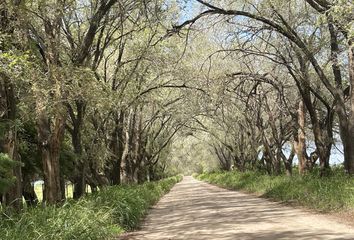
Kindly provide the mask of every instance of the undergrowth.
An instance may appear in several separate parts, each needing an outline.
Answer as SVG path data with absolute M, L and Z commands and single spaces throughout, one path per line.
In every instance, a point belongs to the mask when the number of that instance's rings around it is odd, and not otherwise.
M 161 196 L 168 192 L 173 186 L 173 185 L 181 180 L 183 176 L 177 176 L 154 182 L 145 183 L 140 185 L 126 185 L 110 187 L 102 191 L 92 194 L 77 201 L 72 200 L 67 202 L 62 206 L 51 206 L 44 208 L 37 208 L 29 209 L 19 215 L 10 217 L 3 214 L 0 218 L 0 239 L 6 240 L 21 239 L 32 239 L 45 240 L 49 239 L 68 240 L 80 239 L 84 240 L 95 239 L 110 239 L 119 234 L 137 227 L 139 221 L 144 215 L 149 207 L 157 202 Z
M 326 177 L 320 177 L 317 172 L 312 173 L 302 176 L 295 174 L 290 177 L 282 175 L 278 176 L 272 176 L 262 173 L 249 171 L 245 172 L 232 171 L 228 172 L 202 174 L 197 176 L 198 179 L 223 187 L 236 190 L 243 190 L 248 192 L 261 194 L 262 196 L 276 200 L 282 201 L 304 206 L 324 212 L 354 209 L 354 179 L 344 173 L 341 168 L 334 168 L 331 174 Z

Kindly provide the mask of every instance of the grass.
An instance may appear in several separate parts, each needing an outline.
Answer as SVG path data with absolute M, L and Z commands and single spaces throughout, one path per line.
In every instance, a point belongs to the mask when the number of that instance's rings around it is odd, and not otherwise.
M 210 173 L 202 174 L 197 176 L 198 179 L 223 187 L 236 190 L 243 190 L 252 193 L 257 193 L 265 197 L 280 201 L 288 202 L 293 204 L 305 206 L 316 210 L 326 212 L 348 210 L 354 210 L 354 179 L 344 174 L 342 169 L 336 167 L 329 177 L 319 177 L 317 172 L 303 176 L 296 174 L 292 177 L 288 177 L 283 175 L 279 176 L 271 176 L 257 172 L 240 172 L 234 171 L 230 172 Z
M 40 240 L 51 239 L 65 240 L 78 239 L 89 239 L 93 240 L 98 239 L 111 239 L 124 232 L 133 229 L 137 227 L 141 219 L 146 213 L 149 207 L 156 203 L 160 197 L 169 191 L 173 185 L 182 179 L 181 175 L 159 181 L 146 183 L 139 185 L 127 185 L 110 187 L 106 189 L 83 198 L 78 201 L 70 200 L 66 202 L 63 206 L 51 206 L 44 208 L 37 208 L 29 209 L 17 216 L 9 217 L 3 214 L 0 218 L 0 238 L 4 240 L 11 239 L 36 239 Z

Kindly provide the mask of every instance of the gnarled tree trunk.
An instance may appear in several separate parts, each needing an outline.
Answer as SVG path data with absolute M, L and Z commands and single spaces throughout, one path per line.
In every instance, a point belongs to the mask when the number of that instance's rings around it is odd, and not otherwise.
M 53 127 L 51 121 L 47 118 L 47 114 L 44 112 L 40 112 L 38 120 L 38 131 L 39 149 L 40 149 L 43 167 L 44 183 L 44 187 L 43 198 L 44 202 L 51 204 L 59 202 L 62 200 L 62 194 L 60 176 L 60 167 L 59 163 L 60 151 L 61 144 L 64 136 L 65 118 L 59 112 L 54 120 Z

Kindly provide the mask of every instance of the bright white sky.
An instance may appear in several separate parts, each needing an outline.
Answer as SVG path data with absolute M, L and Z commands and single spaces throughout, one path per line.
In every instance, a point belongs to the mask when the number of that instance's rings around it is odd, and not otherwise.
M 186 20 L 190 19 L 194 16 L 196 15 L 196 9 L 198 5 L 198 2 L 195 0 L 177 0 L 178 4 L 180 5 L 182 9 L 182 13 L 180 18 L 179 21 L 182 22 Z

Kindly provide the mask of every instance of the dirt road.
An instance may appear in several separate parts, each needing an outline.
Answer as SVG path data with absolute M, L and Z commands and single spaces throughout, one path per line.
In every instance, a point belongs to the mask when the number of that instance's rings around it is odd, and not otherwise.
M 197 240 L 215 240 L 266 239 L 270 240 L 279 239 L 306 239 L 310 240 L 319 239 L 354 239 L 354 229 L 345 225 L 329 219 L 324 215 L 308 213 L 302 210 L 284 206 L 280 204 L 238 192 L 222 189 L 212 185 L 202 182 L 196 180 L 191 177 L 185 177 L 183 181 L 179 183 L 165 196 L 161 200 L 151 211 L 144 223 L 141 230 L 126 236 L 122 239 L 143 240 L 166 240 L 170 239 Z

